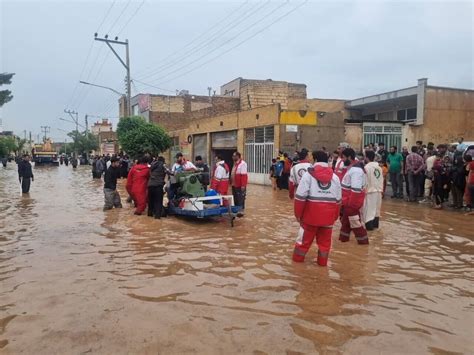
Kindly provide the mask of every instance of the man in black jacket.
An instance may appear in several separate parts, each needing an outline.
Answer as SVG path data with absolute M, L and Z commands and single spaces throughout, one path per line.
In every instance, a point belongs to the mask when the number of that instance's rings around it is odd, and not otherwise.
M 116 188 L 117 186 L 117 179 L 120 178 L 120 162 L 118 158 L 112 156 L 111 160 L 111 164 L 105 173 L 104 178 L 104 200 L 105 202 L 103 210 L 105 211 L 109 210 L 113 208 L 122 208 L 121 199 L 119 193 Z
M 160 156 L 157 160 L 152 163 L 150 169 L 150 177 L 148 183 L 148 216 L 156 219 L 160 219 L 163 213 L 163 201 L 165 180 L 166 176 L 169 172 L 165 165 L 165 161 L 164 157 Z
M 204 191 L 207 191 L 210 181 L 210 171 L 209 166 L 205 163 L 200 155 L 199 155 L 195 157 L 195 166 L 199 169 L 200 169 L 201 173 L 198 178 L 202 185 L 203 185 Z
M 34 181 L 34 176 L 32 170 L 32 168 L 29 155 L 25 154 L 24 156 L 23 154 L 23 158 L 18 164 L 18 171 L 19 179 L 22 189 L 22 193 L 24 194 L 29 193 L 31 181 Z

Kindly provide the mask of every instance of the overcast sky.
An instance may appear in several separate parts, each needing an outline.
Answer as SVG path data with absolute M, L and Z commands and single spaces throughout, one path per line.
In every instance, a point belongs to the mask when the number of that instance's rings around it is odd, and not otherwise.
M 107 90 L 77 84 L 80 79 L 124 91 L 125 70 L 104 43 L 93 41 L 94 32 L 112 37 L 122 30 L 119 37 L 130 41 L 131 77 L 172 92 L 163 91 L 135 82 L 132 92 L 165 94 L 184 89 L 196 94 L 207 94 L 208 85 L 218 92 L 221 85 L 237 77 L 282 80 L 307 84 L 309 97 L 349 99 L 415 85 L 418 78 L 427 77 L 432 85 L 473 88 L 474 36 L 473 2 L 379 1 L 300 1 L 167 1 L 147 0 L 121 1 L 39 1 L 0 0 L 0 72 L 15 72 L 11 89 L 15 98 L 0 111 L 4 130 L 13 130 L 23 137 L 23 130 L 31 131 L 36 138 L 42 125 L 50 125 L 52 138 L 61 141 L 74 125 L 60 121 L 58 117 L 68 118 L 65 108 L 78 111 L 82 121 L 85 114 L 112 117 L 116 124 L 118 112 L 117 95 Z

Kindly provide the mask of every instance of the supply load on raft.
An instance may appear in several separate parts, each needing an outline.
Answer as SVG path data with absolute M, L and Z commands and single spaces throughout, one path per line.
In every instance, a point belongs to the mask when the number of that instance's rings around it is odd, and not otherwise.
M 206 191 L 201 181 L 202 173 L 198 172 L 185 172 L 176 173 L 175 178 L 178 185 L 175 196 L 170 202 L 168 208 L 169 213 L 175 215 L 198 218 L 223 217 L 228 217 L 232 227 L 234 224 L 234 219 L 241 216 L 241 206 L 234 206 L 234 199 L 232 195 L 219 195 L 213 190 Z

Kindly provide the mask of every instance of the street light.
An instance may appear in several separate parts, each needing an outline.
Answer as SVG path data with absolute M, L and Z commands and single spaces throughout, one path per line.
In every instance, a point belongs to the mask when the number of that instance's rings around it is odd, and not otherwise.
M 106 89 L 111 91 L 115 93 L 120 96 L 125 96 L 125 94 L 118 91 L 112 88 L 105 86 L 100 85 L 87 82 L 83 81 L 79 81 L 79 83 L 86 85 L 88 85 L 92 86 Z

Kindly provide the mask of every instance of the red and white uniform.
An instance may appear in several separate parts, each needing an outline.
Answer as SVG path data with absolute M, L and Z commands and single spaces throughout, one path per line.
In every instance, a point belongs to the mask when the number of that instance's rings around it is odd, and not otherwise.
M 186 171 L 190 171 L 197 170 L 196 166 L 191 162 L 187 160 L 183 159 L 182 163 L 181 164 L 177 163 L 174 163 L 171 170 L 173 174 L 170 178 L 170 183 L 175 185 L 176 181 L 176 177 L 174 174 Z
M 289 183 L 289 196 L 292 200 L 294 197 L 295 191 L 299 184 L 304 173 L 307 172 L 308 168 L 312 167 L 312 164 L 306 160 L 302 160 L 297 164 L 293 166 L 290 172 Z
M 340 157 L 338 157 L 336 163 L 334 172 L 338 177 L 340 180 L 341 182 L 348 169 L 348 167 L 344 165 L 344 160 Z
M 327 163 L 316 163 L 313 167 L 309 168 L 307 172 L 302 176 L 295 195 L 294 211 L 296 218 L 300 221 L 301 227 L 295 245 L 293 256 L 294 262 L 303 262 L 308 251 L 315 237 L 318 245 L 318 264 L 322 266 L 326 266 L 331 245 L 331 238 L 333 225 L 339 215 L 341 196 L 341 185 L 339 179 L 333 172 Z
M 362 224 L 360 215 L 362 206 L 363 206 L 365 197 L 366 180 L 366 175 L 361 163 L 355 162 L 348 168 L 341 183 L 342 191 L 342 197 L 343 215 L 341 219 L 341 227 L 339 240 L 345 242 L 349 241 L 350 232 L 353 231 L 359 244 L 368 244 L 368 239 L 367 232 Z
M 229 168 L 225 161 L 221 161 L 216 164 L 211 182 L 210 188 L 214 190 L 221 195 L 227 195 L 228 191 L 229 183 Z
M 248 174 L 247 163 L 241 159 L 239 161 L 235 163 L 232 169 L 231 177 L 232 187 L 237 188 L 246 188 L 246 187 L 248 183 Z

